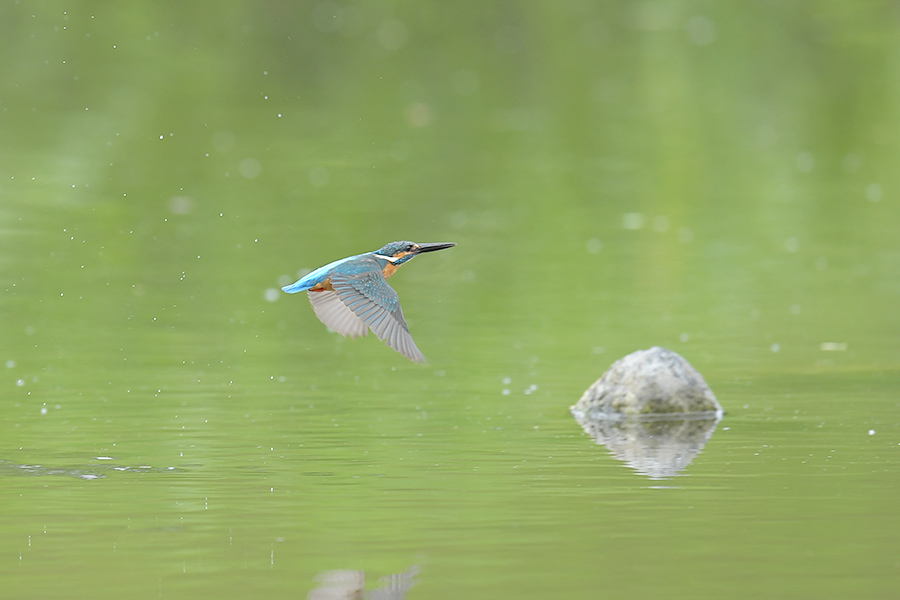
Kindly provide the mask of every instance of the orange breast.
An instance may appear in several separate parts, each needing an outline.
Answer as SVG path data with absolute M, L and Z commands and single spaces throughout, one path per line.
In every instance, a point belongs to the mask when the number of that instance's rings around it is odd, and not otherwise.
M 384 278 L 388 278 L 396 272 L 399 266 L 392 263 L 388 263 L 383 270 Z
M 309 291 L 317 292 L 326 291 L 333 291 L 332 284 L 330 278 L 318 284 L 314 287 L 309 289 Z

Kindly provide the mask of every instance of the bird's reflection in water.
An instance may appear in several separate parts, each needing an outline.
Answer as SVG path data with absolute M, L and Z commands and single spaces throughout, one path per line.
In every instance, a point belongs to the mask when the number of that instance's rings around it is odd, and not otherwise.
M 354 570 L 334 570 L 321 573 L 314 578 L 320 584 L 307 595 L 308 600 L 402 600 L 415 583 L 414 578 L 418 573 L 418 567 L 414 566 L 403 572 L 380 577 L 377 586 L 369 591 L 365 591 L 365 572 Z

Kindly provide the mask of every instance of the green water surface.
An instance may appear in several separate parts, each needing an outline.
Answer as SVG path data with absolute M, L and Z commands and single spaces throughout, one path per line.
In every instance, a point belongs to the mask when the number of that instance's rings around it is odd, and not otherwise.
M 413 598 L 896 598 L 900 584 L 900 17 L 896 1 L 807 1 L 317 2 L 19 2 L 0 7 L 0 598 L 304 598 L 333 569 L 364 571 L 370 591 L 382 575 L 408 573 Z M 727 413 L 699 455 L 676 475 L 658 480 L 639 473 L 584 433 L 568 409 L 613 360 L 656 344 L 681 353 L 703 374 Z M 456 248 L 418 257 L 391 279 L 416 342 L 431 363 L 415 365 L 374 338 L 343 339 L 317 321 L 304 295 L 288 296 L 278 289 L 312 268 L 401 239 L 457 242 Z

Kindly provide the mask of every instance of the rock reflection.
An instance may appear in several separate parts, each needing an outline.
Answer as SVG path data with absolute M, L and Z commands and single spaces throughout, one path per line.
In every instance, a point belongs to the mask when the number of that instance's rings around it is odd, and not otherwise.
M 575 418 L 588 434 L 607 448 L 615 458 L 624 462 L 634 470 L 653 479 L 666 479 L 676 476 L 689 465 L 701 451 L 712 435 L 722 417 L 717 413 L 689 418 L 630 418 L 612 419 L 605 415 L 573 411 Z
M 320 585 L 308 593 L 307 600 L 402 600 L 415 583 L 414 578 L 418 573 L 418 567 L 414 566 L 404 572 L 380 577 L 377 586 L 368 592 L 365 591 L 365 572 L 356 570 L 334 570 L 321 573 L 314 578 Z

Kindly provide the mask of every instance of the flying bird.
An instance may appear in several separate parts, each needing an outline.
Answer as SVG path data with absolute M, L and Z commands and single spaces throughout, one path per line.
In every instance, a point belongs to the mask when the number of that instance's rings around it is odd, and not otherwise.
M 450 242 L 417 244 L 410 241 L 394 241 L 377 250 L 341 259 L 318 268 L 282 290 L 291 294 L 306 291 L 316 315 L 327 326 L 341 335 L 353 338 L 367 335 L 370 330 L 390 347 L 415 362 L 421 363 L 427 360 L 413 340 L 404 318 L 397 293 L 386 281 L 402 265 L 420 254 L 450 248 L 457 244 Z

